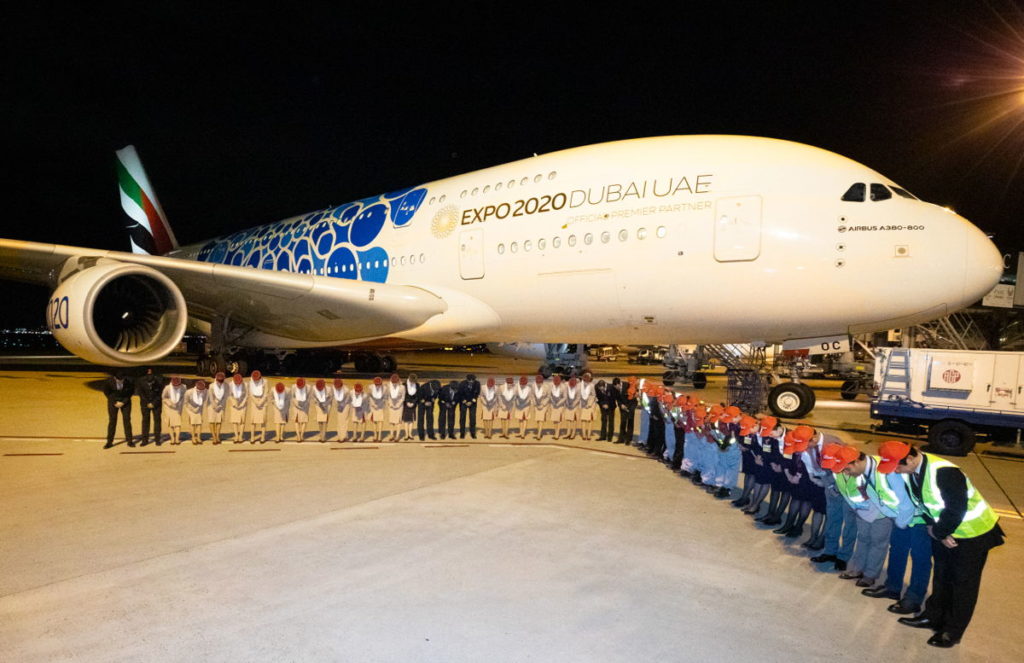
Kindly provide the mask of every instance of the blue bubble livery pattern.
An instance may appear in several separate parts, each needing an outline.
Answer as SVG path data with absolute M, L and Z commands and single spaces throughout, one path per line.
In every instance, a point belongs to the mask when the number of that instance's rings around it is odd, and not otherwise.
M 371 246 L 389 220 L 395 228 L 406 227 L 424 200 L 428 191 L 424 188 L 409 188 L 311 213 L 290 221 L 265 225 L 212 240 L 202 247 L 196 257 L 200 261 L 273 270 L 315 274 L 349 279 L 383 283 L 387 279 L 390 263 L 389 253 L 381 246 Z

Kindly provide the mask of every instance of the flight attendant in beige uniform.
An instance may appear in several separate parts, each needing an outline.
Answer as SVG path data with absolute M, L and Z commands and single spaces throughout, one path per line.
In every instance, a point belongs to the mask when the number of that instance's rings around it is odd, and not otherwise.
M 197 380 L 194 386 L 186 391 L 185 398 L 185 410 L 190 427 L 192 431 L 192 444 L 197 445 L 202 443 L 201 436 L 201 430 L 207 398 L 207 390 L 205 381 L 201 380 Z
M 218 372 L 208 391 L 206 419 L 210 426 L 212 442 L 216 445 L 221 444 L 221 429 L 228 398 L 228 392 L 225 383 L 225 376 L 224 372 Z
M 315 420 L 319 428 L 320 436 L 319 440 L 321 443 L 326 442 L 326 432 L 332 404 L 330 393 L 326 387 L 324 379 L 318 379 L 315 383 L 312 393 L 312 398 Z
M 292 412 L 292 420 L 296 424 L 297 442 L 303 442 L 309 417 L 309 413 L 311 402 L 311 397 L 310 390 L 304 379 L 299 377 L 293 387 L 291 396 Z
M 349 434 L 349 423 L 351 419 L 351 392 L 344 384 L 342 379 L 337 378 L 333 380 L 332 393 L 332 397 L 337 433 L 336 442 L 342 442 L 347 441 Z
M 560 375 L 554 375 L 552 379 L 552 383 L 549 390 L 549 417 L 554 429 L 554 439 L 556 440 L 560 438 L 563 425 L 562 422 L 565 415 L 565 411 L 567 395 L 567 387 L 562 383 Z
M 368 418 L 373 425 L 374 433 L 374 442 L 380 442 L 382 437 L 382 429 L 383 423 L 386 417 L 386 401 L 385 390 L 381 377 L 375 377 L 367 395 L 368 405 L 369 403 Z
M 272 422 L 276 429 L 275 443 L 282 443 L 284 435 L 284 429 L 289 420 L 290 401 L 289 394 L 282 382 L 275 383 L 274 390 L 270 397 L 272 402 L 271 413 Z
M 366 423 L 370 416 L 369 411 L 369 398 L 363 389 L 363 385 L 358 383 L 353 388 L 350 400 L 350 412 L 351 422 L 355 430 L 355 434 L 354 441 L 361 442 L 364 440 L 366 427 Z
M 520 434 L 520 439 L 524 439 L 526 435 L 527 424 L 529 420 L 533 403 L 532 390 L 529 384 L 527 376 L 521 376 L 515 392 L 513 415 L 518 427 Z
M 399 374 L 391 374 L 386 393 L 387 418 L 389 427 L 391 441 L 397 440 L 400 431 L 402 427 L 402 416 L 404 408 L 405 396 L 405 387 L 401 384 Z
M 172 376 L 170 384 L 166 385 L 162 392 L 162 415 L 165 419 L 166 427 L 171 430 L 171 444 L 180 445 L 180 431 L 182 424 L 182 416 L 185 403 L 185 397 L 186 389 L 179 376 Z
M 481 392 L 478 398 L 478 406 L 482 423 L 484 428 L 484 436 L 487 440 L 491 438 L 493 431 L 494 422 L 498 415 L 499 406 L 498 397 L 498 391 L 495 385 L 494 378 L 488 378 L 485 385 L 481 388 Z
M 510 421 L 514 409 L 515 393 L 515 388 L 512 377 L 507 377 L 505 383 L 499 391 L 498 398 L 499 402 L 498 417 L 501 423 L 502 429 L 502 437 L 508 440 L 508 436 Z
M 533 416 L 536 426 L 536 433 L 535 440 L 541 440 L 544 425 L 548 418 L 550 402 L 549 392 L 549 388 L 543 375 L 537 374 L 532 386 L 533 412 Z
M 260 371 L 254 370 L 251 374 L 248 390 L 248 398 L 250 405 L 250 443 L 255 445 L 257 426 L 260 432 L 259 438 L 262 445 L 266 440 L 267 407 L 269 398 L 267 382 L 263 378 Z
M 576 377 L 570 377 L 566 390 L 566 395 L 564 413 L 564 421 L 569 432 L 568 439 L 574 439 L 576 435 L 578 424 L 580 400 L 580 385 Z
M 592 432 L 596 396 L 591 373 L 587 372 L 582 377 L 582 383 L 580 384 L 578 416 L 583 440 L 589 440 Z
M 228 387 L 229 399 L 229 420 L 233 427 L 234 432 L 233 436 L 233 440 L 235 444 L 243 443 L 244 428 L 246 413 L 248 405 L 247 389 L 241 374 L 235 373 Z

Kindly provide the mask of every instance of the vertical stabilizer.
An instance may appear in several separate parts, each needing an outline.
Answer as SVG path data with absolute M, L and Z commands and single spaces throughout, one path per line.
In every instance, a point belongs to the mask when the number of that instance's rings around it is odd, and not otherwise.
M 122 207 L 129 218 L 127 227 L 129 232 L 132 252 L 159 255 L 165 254 L 178 246 L 177 241 L 156 196 L 134 147 L 130 145 L 116 152 L 118 180 Z

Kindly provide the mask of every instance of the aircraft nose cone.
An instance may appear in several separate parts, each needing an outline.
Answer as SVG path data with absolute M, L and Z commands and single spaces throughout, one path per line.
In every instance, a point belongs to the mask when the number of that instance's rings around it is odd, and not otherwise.
M 969 305 L 978 301 L 992 290 L 998 283 L 1004 271 L 1002 255 L 992 241 L 979 229 L 972 224 L 966 222 L 967 227 L 965 235 L 966 249 L 966 259 L 963 298 L 963 305 Z

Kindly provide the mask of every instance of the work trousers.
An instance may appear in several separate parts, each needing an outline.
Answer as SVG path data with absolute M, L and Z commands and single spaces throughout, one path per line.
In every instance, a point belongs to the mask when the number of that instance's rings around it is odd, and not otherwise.
M 648 425 L 648 431 L 646 444 L 649 455 L 660 458 L 663 452 L 665 443 L 665 429 L 664 420 L 651 418 Z
M 851 560 L 856 544 L 858 518 L 853 508 L 848 505 L 843 497 L 837 494 L 833 495 L 836 489 L 832 487 L 826 489 L 826 518 L 824 555 L 832 555 L 843 561 Z
M 878 579 L 881 575 L 887 552 L 894 519 L 887 517 L 881 517 L 871 522 L 858 517 L 856 525 L 857 529 L 856 547 L 853 556 L 850 560 L 849 570 L 855 572 L 862 572 L 865 578 Z
M 601 426 L 599 439 L 603 440 L 612 441 L 615 430 L 615 406 L 600 409 L 601 417 Z
M 675 448 L 670 460 L 672 469 L 679 470 L 681 467 L 687 444 L 685 429 L 673 425 L 675 441 Z
M 439 433 L 442 438 L 448 437 L 450 439 L 455 439 L 455 404 L 448 405 L 443 403 L 439 409 L 438 429 Z
M 425 403 L 422 402 L 417 404 L 417 431 L 419 439 L 422 441 L 427 437 L 431 439 L 435 439 L 434 426 L 434 406 L 433 402 Z
M 465 438 L 467 430 L 473 439 L 476 439 L 476 415 L 477 405 L 475 401 L 471 405 L 459 404 L 459 416 L 460 438 Z M 468 428 L 467 425 L 467 414 L 468 416 Z
M 620 443 L 627 444 L 632 444 L 635 422 L 635 406 L 630 406 L 621 412 L 620 428 L 619 431 Z
M 699 462 L 701 449 L 700 446 L 703 442 L 703 438 L 694 432 L 686 432 L 684 435 L 683 459 L 681 465 L 681 469 L 688 472 L 701 471 Z
M 162 425 L 162 403 L 158 402 L 150 409 L 144 402 L 141 406 L 141 441 L 144 445 L 148 442 L 150 429 L 150 423 L 151 417 L 154 434 L 154 440 L 158 445 L 161 441 Z
M 953 637 L 959 639 L 966 629 L 973 615 L 979 592 L 982 572 L 991 546 L 994 533 L 990 532 L 978 537 L 965 539 L 956 539 L 957 547 L 950 549 L 937 540 L 932 540 L 933 568 L 932 592 L 927 600 L 922 616 L 927 618 Z M 997 539 L 1001 541 L 1001 529 Z
M 927 533 L 926 525 L 920 524 L 903 528 L 893 527 L 890 538 L 887 571 L 886 588 L 902 595 L 908 556 L 910 557 L 912 564 L 910 581 L 902 598 L 907 603 L 921 606 L 927 592 L 932 568 L 932 558 L 931 539 Z
M 738 443 L 734 443 L 729 446 L 727 450 L 723 451 L 717 451 L 714 476 L 714 485 L 730 489 L 737 487 L 742 461 L 742 451 Z
M 638 441 L 641 444 L 646 444 L 649 435 L 650 415 L 646 409 L 640 408 L 640 427 Z M 628 443 L 633 443 L 632 435 L 628 439 Z
M 108 402 L 108 418 L 107 443 L 112 445 L 116 429 L 116 425 L 119 407 L 118 409 L 113 402 Z M 123 432 L 127 441 L 132 441 L 131 406 L 130 401 L 126 401 L 124 405 L 120 408 L 120 412 L 123 422 Z
M 670 422 L 666 422 L 663 428 L 664 434 L 664 450 L 662 455 L 663 459 L 670 461 L 675 452 L 676 443 L 675 428 Z

